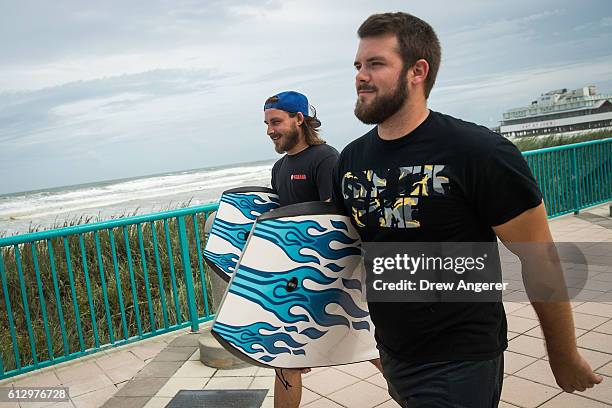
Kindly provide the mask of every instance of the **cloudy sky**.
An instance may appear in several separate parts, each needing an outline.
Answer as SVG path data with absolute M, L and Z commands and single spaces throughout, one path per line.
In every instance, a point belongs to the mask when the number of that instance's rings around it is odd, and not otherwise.
M 376 12 L 403 10 L 423 18 L 435 28 L 442 42 L 443 58 L 437 82 L 429 101 L 430 108 L 488 126 L 496 126 L 504 110 L 527 104 L 541 93 L 554 89 L 597 85 L 600 93 L 612 93 L 612 7 L 609 0 L 565 1 L 561 0 L 467 1 L 272 1 L 102 1 L 22 1 L 0 0 L 0 185 L 0 194 L 225 164 L 275 158 L 275 153 L 264 131 L 262 105 L 267 96 L 291 88 L 307 94 L 323 122 L 324 138 L 339 149 L 368 129 L 352 116 L 355 97 L 353 61 L 357 45 L 356 29 L 367 16 Z

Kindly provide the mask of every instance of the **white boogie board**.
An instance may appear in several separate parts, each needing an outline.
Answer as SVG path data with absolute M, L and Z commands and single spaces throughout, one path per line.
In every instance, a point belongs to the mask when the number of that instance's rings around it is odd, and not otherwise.
M 363 266 L 358 235 L 348 217 L 339 214 L 332 203 L 312 202 L 286 206 L 260 216 L 253 227 L 239 263 L 236 267 L 212 327 L 212 333 L 226 349 L 247 362 L 267 367 L 290 368 L 327 366 L 365 361 L 378 357 L 374 337 L 374 330 L 365 301 L 362 296 L 362 278 Z
M 271 189 L 263 187 L 241 187 L 225 191 L 221 196 L 219 205 L 203 254 L 205 262 L 211 269 L 225 280 L 229 281 L 242 252 L 248 236 L 256 219 L 260 215 L 280 206 L 277 194 Z

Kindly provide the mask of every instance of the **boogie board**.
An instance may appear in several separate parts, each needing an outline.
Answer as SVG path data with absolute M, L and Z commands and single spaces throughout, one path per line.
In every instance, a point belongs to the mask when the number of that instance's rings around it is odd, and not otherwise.
M 205 262 L 211 269 L 228 282 L 242 253 L 248 235 L 255 221 L 258 216 L 280 206 L 277 194 L 271 189 L 263 187 L 241 187 L 224 191 L 220 199 L 219 206 L 210 231 L 203 254 Z
M 374 337 L 374 328 L 365 302 L 362 297 L 362 278 L 363 266 L 358 235 L 348 217 L 339 214 L 332 203 L 311 202 L 286 206 L 260 216 L 253 227 L 212 326 L 212 334 L 227 350 L 243 360 L 255 365 L 280 368 L 314 367 L 353 363 L 378 358 Z

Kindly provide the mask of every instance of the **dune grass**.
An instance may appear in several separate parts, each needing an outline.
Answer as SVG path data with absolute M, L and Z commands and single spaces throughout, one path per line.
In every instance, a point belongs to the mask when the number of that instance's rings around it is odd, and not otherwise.
M 572 135 L 561 135 L 539 136 L 517 138 L 512 140 L 514 144 L 518 147 L 520 151 L 527 151 L 550 147 L 558 146 L 594 140 L 598 140 L 612 137 L 612 131 L 607 130 L 593 132 L 583 133 Z

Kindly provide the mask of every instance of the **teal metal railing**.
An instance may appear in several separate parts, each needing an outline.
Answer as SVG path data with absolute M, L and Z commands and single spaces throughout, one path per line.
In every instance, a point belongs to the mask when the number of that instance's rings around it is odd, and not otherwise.
M 533 173 L 543 194 L 548 214 L 551 218 L 574 212 L 576 214 L 582 209 L 612 200 L 612 138 L 566 145 L 524 152 L 523 154 Z
M 202 260 L 202 249 L 206 239 L 199 225 L 217 208 L 216 204 L 181 209 L 0 239 L 0 274 L 2 289 L 0 300 L 0 379 L 9 377 L 86 355 L 106 348 L 120 345 L 190 326 L 196 332 L 199 324 L 212 318 L 209 308 L 206 273 Z M 554 217 L 612 200 L 612 138 L 531 151 L 524 154 L 543 193 L 549 216 Z
M 205 237 L 200 226 L 219 205 L 213 204 L 22 235 L 0 239 L 0 380 L 99 351 L 186 327 L 197 332 L 200 323 L 213 318 L 209 306 L 207 275 L 201 258 Z

